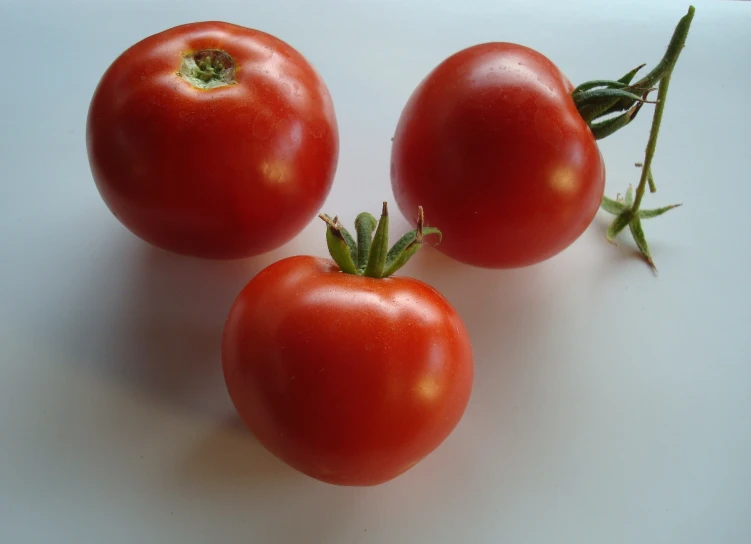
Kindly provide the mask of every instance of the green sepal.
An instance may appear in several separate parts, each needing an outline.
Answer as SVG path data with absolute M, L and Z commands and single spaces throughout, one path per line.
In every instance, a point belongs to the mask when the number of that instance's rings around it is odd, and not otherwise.
M 630 230 L 638 248 L 651 268 L 656 272 L 657 270 L 651 255 L 639 217 L 634 217 L 629 223 Z
M 634 198 L 633 187 L 632 185 L 629 185 L 624 197 L 624 203 L 627 208 L 631 208 L 632 207 Z
M 626 209 L 617 216 L 611 225 L 608 229 L 606 233 L 606 237 L 609 242 L 615 243 L 615 238 L 628 226 L 630 221 L 631 221 L 632 215 L 628 209 Z
M 367 265 L 369 255 L 372 242 L 373 233 L 377 226 L 378 222 L 369 212 L 363 212 L 357 216 L 355 223 L 355 227 L 357 235 L 357 254 L 356 261 L 358 270 L 364 271 Z
M 367 264 L 363 275 L 373 278 L 379 278 L 383 277 L 388 249 L 388 234 L 389 220 L 387 207 L 387 203 L 384 201 L 381 218 L 378 223 L 371 245 Z
M 347 241 L 344 234 L 344 229 L 337 217 L 333 219 L 323 214 L 319 216 L 327 223 L 326 239 L 329 252 L 334 260 L 343 272 L 353 274 L 357 274 L 357 269 L 352 258 L 352 254 L 350 246 Z
M 599 140 L 611 135 L 618 130 L 624 127 L 634 120 L 639 110 L 640 110 L 644 102 L 640 102 L 623 114 L 598 122 L 593 122 L 589 125 L 595 139 Z
M 629 72 L 619 79 L 618 82 L 622 83 L 627 85 L 631 83 L 631 82 L 635 76 L 646 64 L 642 64 Z
M 323 214 L 325 218 L 326 218 L 336 224 L 337 228 L 341 233 L 343 237 L 349 248 L 350 254 L 353 261 L 356 261 L 357 255 L 357 243 L 342 223 L 338 221 L 338 217 L 332 220 L 329 215 Z
M 660 216 L 669 211 L 683 205 L 679 203 L 655 209 L 649 210 L 639 210 L 637 214 L 640 219 L 648 219 Z
M 582 118 L 588 123 L 609 112 L 610 109 L 621 100 L 628 103 L 628 107 L 635 103 L 648 102 L 644 98 L 624 89 L 606 88 L 598 88 L 574 94 L 571 95 Z
M 626 209 L 624 204 L 616 200 L 611 199 L 607 196 L 603 196 L 600 207 L 604 210 L 614 215 L 618 215 L 622 213 Z
M 384 277 L 387 277 L 393 274 L 406 264 L 411 257 L 422 247 L 422 243 L 414 241 L 406 247 L 396 258 L 386 265 L 386 269 L 384 272 Z
M 442 233 L 437 228 L 429 227 L 424 227 L 424 218 L 422 206 L 418 208 L 418 214 L 417 229 L 409 232 L 404 235 L 392 246 L 387 255 L 384 277 L 390 276 L 402 267 L 423 245 L 425 235 L 438 235 L 438 244 L 442 239 Z
M 589 103 L 602 100 L 626 98 L 635 101 L 641 101 L 642 97 L 626 90 L 615 88 L 597 88 L 573 94 L 572 97 L 577 104 Z
M 606 80 L 594 80 L 583 83 L 576 87 L 572 93 L 574 95 L 581 92 L 600 87 L 611 88 L 623 88 L 627 86 L 627 84 L 618 81 Z
M 413 242 L 414 242 L 417 235 L 417 230 L 413 230 L 407 233 L 406 233 L 392 246 L 387 255 L 386 262 L 387 267 Z M 439 237 L 438 243 L 440 243 L 442 236 L 441 231 L 436 228 L 430 227 L 423 227 L 422 232 L 423 236 L 433 234 Z

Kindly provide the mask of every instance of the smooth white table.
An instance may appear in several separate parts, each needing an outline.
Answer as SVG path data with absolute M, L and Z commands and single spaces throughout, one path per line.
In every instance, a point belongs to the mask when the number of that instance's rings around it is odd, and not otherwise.
M 751 2 L 699 1 L 691 35 L 673 80 L 654 170 L 660 192 L 647 196 L 647 206 L 683 201 L 686 206 L 645 225 L 661 275 L 655 279 L 625 236 L 617 249 L 602 238 L 607 218 L 603 213 L 576 244 L 549 262 L 530 268 L 503 272 L 468 268 L 429 249 L 403 270 L 439 288 L 465 317 L 476 351 L 476 387 L 466 416 L 451 437 L 431 456 L 396 481 L 374 488 L 343 488 L 322 484 L 296 473 L 264 451 L 236 419 L 221 378 L 218 350 L 223 319 L 238 290 L 263 266 L 293 253 L 325 254 L 324 231 L 317 220 L 283 249 L 247 262 L 222 263 L 185 259 L 151 248 L 124 230 L 99 198 L 89 172 L 84 139 L 86 110 L 99 76 L 121 51 L 145 36 L 187 21 L 219 19 L 262 29 L 290 42 L 316 65 L 331 89 L 341 127 L 341 154 L 337 178 L 324 210 L 351 222 L 360 210 L 378 211 L 382 199 L 392 200 L 389 178 L 390 138 L 403 104 L 420 79 L 442 59 L 465 46 L 492 40 L 524 42 L 550 56 L 573 81 L 617 76 L 641 62 L 656 63 L 688 2 L 670 0 L 505 2 L 501 0 L 216 1 L 3 0 L 0 9 L 0 41 L 3 60 L 0 215 L 0 543 L 142 543 L 368 543 L 745 544 L 751 541 L 751 399 L 750 176 Z M 643 114 L 632 126 L 602 143 L 611 197 L 636 181 L 651 115 Z

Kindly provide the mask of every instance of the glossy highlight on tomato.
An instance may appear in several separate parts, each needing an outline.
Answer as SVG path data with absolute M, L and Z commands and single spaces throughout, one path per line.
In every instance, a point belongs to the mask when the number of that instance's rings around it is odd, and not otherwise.
M 229 394 L 241 418 L 264 446 L 283 461 L 313 478 L 339 485 L 375 485 L 393 479 L 416 464 L 443 442 L 460 420 L 469 401 L 473 378 L 472 351 L 465 327 L 454 309 L 435 289 L 420 281 L 404 277 L 372 278 L 342 272 L 332 260 L 297 255 L 280 261 L 259 272 L 237 297 L 226 322 L 223 343 L 223 367 Z
M 458 52 L 439 64 L 416 88 L 402 112 L 393 141 L 391 172 L 392 188 L 400 209 L 407 215 L 419 204 L 431 211 L 431 220 L 440 225 L 445 238 L 436 248 L 454 259 L 480 267 L 509 268 L 534 264 L 554 256 L 574 242 L 592 222 L 604 194 L 605 166 L 594 136 L 570 97 L 573 86 L 554 64 L 542 54 L 521 45 L 500 42 L 480 44 Z
M 307 60 L 290 45 L 264 32 L 222 22 L 203 22 L 179 26 L 148 37 L 126 50 L 105 72 L 92 98 L 87 123 L 87 143 L 90 165 L 97 188 L 108 207 L 129 230 L 150 243 L 173 252 L 207 258 L 229 259 L 251 256 L 274 249 L 294 237 L 315 216 L 330 190 L 336 170 L 339 146 L 337 124 L 331 97 L 323 80 Z

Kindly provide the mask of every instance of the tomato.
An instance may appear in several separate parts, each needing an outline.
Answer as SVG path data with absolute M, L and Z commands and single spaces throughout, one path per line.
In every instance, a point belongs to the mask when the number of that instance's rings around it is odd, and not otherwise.
M 574 87 L 551 61 L 531 48 L 509 43 L 486 43 L 461 50 L 438 65 L 416 88 L 402 112 L 393 141 L 391 168 L 392 189 L 402 212 L 421 205 L 430 210 L 432 219 L 441 225 L 445 240 L 436 248 L 459 261 L 482 267 L 505 268 L 531 265 L 556 255 L 575 241 L 592 222 L 604 193 L 605 175 L 604 164 L 594 136 L 578 112 L 570 93 Z
M 409 469 L 441 444 L 461 419 L 471 394 L 473 374 L 472 351 L 465 327 L 454 309 L 442 295 L 425 283 L 406 277 L 373 278 L 343 272 L 334 261 L 310 256 L 295 256 L 276 262 L 259 273 L 241 292 L 231 308 L 224 330 L 222 354 L 224 374 L 231 399 L 244 422 L 266 448 L 289 465 L 314 478 L 338 485 L 375 485 L 389 480 Z
M 150 243 L 173 252 L 207 258 L 239 258 L 259 254 L 278 247 L 296 235 L 315 216 L 330 190 L 337 165 L 339 145 L 337 123 L 331 97 L 323 80 L 305 58 L 287 43 L 263 32 L 221 22 L 202 22 L 175 27 L 147 38 L 129 48 L 106 70 L 91 100 L 87 125 L 87 147 L 93 177 L 104 202 L 128 229 Z

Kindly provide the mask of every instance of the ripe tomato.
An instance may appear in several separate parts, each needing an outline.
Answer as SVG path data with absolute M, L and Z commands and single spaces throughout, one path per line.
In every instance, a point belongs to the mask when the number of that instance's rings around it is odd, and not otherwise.
M 534 50 L 512 43 L 486 43 L 462 50 L 442 62 L 420 83 L 404 108 L 393 140 L 391 176 L 395 197 L 402 212 L 421 205 L 430 210 L 432 219 L 441 225 L 445 240 L 436 248 L 459 261 L 483 267 L 501 268 L 531 265 L 559 253 L 579 237 L 594 218 L 604 193 L 605 172 L 602 158 L 592 132 L 578 112 L 570 93 L 574 87 L 551 61 Z
M 239 295 L 228 316 L 223 337 L 223 367 L 229 394 L 241 418 L 265 447 L 288 464 L 313 478 L 340 485 L 374 485 L 392 479 L 410 468 L 442 443 L 463 416 L 471 392 L 473 375 L 472 351 L 466 330 L 455 310 L 435 289 L 417 280 L 404 277 L 376 278 L 342 272 L 334 261 L 308 256 L 295 256 L 276 262 L 255 276 Z
M 127 49 L 105 72 L 92 98 L 87 125 L 88 154 L 95 182 L 106 204 L 127 228 L 147 241 L 173 252 L 209 258 L 238 258 L 266 252 L 290 240 L 313 218 L 328 194 L 336 169 L 339 145 L 335 113 L 327 87 L 309 62 L 287 43 L 262 32 L 218 21 L 179 26 L 149 37 Z

